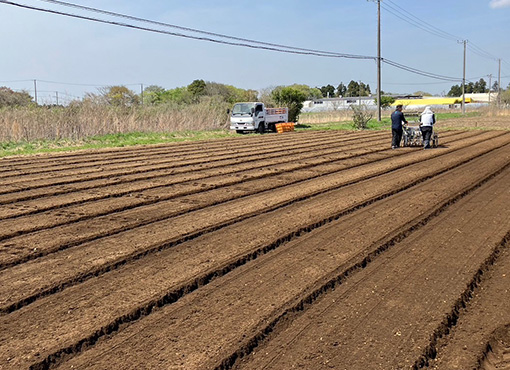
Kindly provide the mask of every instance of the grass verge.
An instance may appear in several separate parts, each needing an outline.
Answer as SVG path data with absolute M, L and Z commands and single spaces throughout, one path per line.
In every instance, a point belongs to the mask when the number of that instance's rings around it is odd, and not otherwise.
M 149 133 L 139 132 L 112 134 L 100 136 L 95 136 L 79 140 L 60 139 L 58 140 L 44 140 L 13 142 L 6 142 L 0 143 L 0 157 L 19 155 L 28 155 L 40 153 L 72 151 L 86 149 L 94 149 L 156 144 L 174 142 L 228 138 L 239 136 L 228 130 L 209 130 L 207 131 L 190 131 L 159 133 Z M 353 130 L 353 125 L 352 121 L 345 121 L 341 122 L 335 122 L 307 124 L 296 124 L 296 131 L 319 130 Z M 368 121 L 368 130 L 389 130 L 391 126 L 391 121 L 390 117 L 383 117 L 380 123 L 375 119 Z M 436 116 L 438 120 L 478 116 L 480 114 L 476 112 L 471 112 L 464 116 L 460 113 L 437 113 Z

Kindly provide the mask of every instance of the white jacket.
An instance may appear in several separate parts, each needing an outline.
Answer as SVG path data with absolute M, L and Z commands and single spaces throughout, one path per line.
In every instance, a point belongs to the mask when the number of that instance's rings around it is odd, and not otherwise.
M 430 108 L 431 107 L 426 107 L 420 117 L 420 122 L 422 126 L 433 126 L 433 125 L 435 122 L 435 116 L 433 112 Z

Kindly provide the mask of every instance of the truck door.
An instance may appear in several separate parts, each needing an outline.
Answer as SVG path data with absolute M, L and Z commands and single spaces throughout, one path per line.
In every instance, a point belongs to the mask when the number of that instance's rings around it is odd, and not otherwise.
M 264 113 L 263 105 L 261 104 L 256 104 L 255 108 L 254 115 L 255 126 L 258 127 L 259 124 L 265 120 Z

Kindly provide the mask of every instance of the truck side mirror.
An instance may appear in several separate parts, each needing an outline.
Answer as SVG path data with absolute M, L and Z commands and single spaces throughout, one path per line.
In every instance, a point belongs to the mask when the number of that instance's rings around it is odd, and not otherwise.
M 251 108 L 251 113 L 253 114 L 255 110 L 254 108 Z
M 230 109 L 227 109 L 227 114 L 230 114 Z

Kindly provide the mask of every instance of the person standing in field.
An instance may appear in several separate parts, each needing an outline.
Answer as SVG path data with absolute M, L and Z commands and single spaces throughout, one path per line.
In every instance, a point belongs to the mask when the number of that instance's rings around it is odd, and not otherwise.
M 399 148 L 402 139 L 403 131 L 403 126 L 402 128 L 403 123 L 407 124 L 408 122 L 402 112 L 403 105 L 397 105 L 395 111 L 391 114 L 392 128 L 392 149 Z
M 433 132 L 433 126 L 436 121 L 434 113 L 428 105 L 420 116 L 420 129 L 422 133 L 423 143 L 424 149 L 429 149 L 431 148 L 430 144 L 430 140 Z

